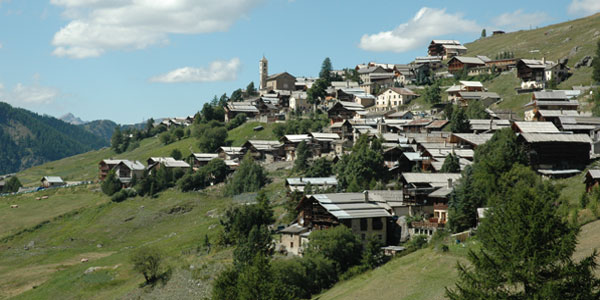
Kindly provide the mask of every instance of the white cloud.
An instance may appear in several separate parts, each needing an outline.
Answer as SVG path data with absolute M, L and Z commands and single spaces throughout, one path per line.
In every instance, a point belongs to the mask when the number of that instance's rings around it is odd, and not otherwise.
M 513 12 L 502 14 L 492 20 L 492 23 L 500 29 L 504 30 L 508 30 L 527 29 L 531 26 L 536 26 L 541 24 L 552 19 L 550 16 L 544 12 L 525 13 L 521 8 Z
M 370 35 L 363 35 L 359 44 L 360 48 L 371 51 L 383 51 L 404 52 L 426 46 L 433 37 L 451 34 L 479 32 L 482 27 L 478 25 L 474 21 L 463 19 L 462 14 L 447 14 L 445 9 L 439 9 L 422 7 L 413 18 L 406 23 L 400 25 L 391 31 L 386 31 Z
M 55 47 L 53 55 L 77 58 L 95 57 L 101 55 L 107 51 L 127 49 L 132 50 L 145 48 L 152 45 L 168 43 L 168 34 L 195 34 L 225 31 L 239 19 L 246 16 L 248 12 L 265 0 L 51 0 L 52 4 L 66 8 L 62 16 L 72 20 L 67 25 L 59 30 L 54 36 L 52 43 Z
M 239 58 L 234 58 L 228 61 L 222 61 L 220 60 L 214 61 L 207 67 L 202 67 L 198 68 L 188 67 L 179 68 L 162 75 L 151 78 L 150 81 L 155 82 L 169 83 L 190 82 L 203 82 L 226 81 L 231 81 L 236 79 L 241 65 Z
M 37 83 L 30 86 L 23 85 L 22 83 L 17 83 L 13 89 L 9 91 L 5 90 L 4 85 L 0 84 L 0 101 L 3 101 L 19 107 L 29 107 L 39 105 L 44 105 L 53 103 L 61 94 L 59 90 L 55 88 L 41 86 Z
M 568 8 L 569 14 L 576 15 L 581 15 L 586 16 L 591 15 L 595 13 L 600 12 L 600 1 L 596 0 L 572 0 Z

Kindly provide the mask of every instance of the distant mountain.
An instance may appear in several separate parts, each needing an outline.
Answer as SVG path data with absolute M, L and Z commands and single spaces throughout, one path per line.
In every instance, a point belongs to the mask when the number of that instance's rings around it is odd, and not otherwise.
M 86 122 L 79 118 L 75 116 L 71 113 L 67 113 L 59 118 L 61 120 L 68 123 L 75 125 L 81 125 L 86 123 Z
M 81 126 L 76 126 L 50 116 L 42 116 L 24 109 L 15 108 L 4 102 L 0 102 L 0 174 L 16 172 L 36 165 L 100 148 L 110 144 L 105 138 L 87 131 Z
M 108 143 L 109 143 L 115 128 L 118 124 L 110 120 L 97 120 L 89 122 L 84 124 L 78 125 L 87 131 L 91 133 L 104 139 Z

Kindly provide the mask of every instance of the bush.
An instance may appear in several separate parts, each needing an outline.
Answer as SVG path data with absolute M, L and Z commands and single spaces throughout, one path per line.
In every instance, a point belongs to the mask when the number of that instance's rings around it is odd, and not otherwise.
M 246 114 L 242 114 L 244 113 L 234 116 L 236 117 L 234 118 L 228 122 L 226 126 L 227 130 L 231 130 L 240 126 L 246 122 L 247 118 Z
M 148 284 L 153 283 L 160 277 L 161 273 L 161 266 L 163 259 L 162 254 L 157 249 L 148 247 L 143 247 L 134 252 L 130 259 L 134 267 L 134 270 L 142 274 Z
M 247 192 L 256 192 L 267 183 L 267 175 L 263 167 L 256 163 L 249 153 L 244 158 L 228 184 L 227 193 L 232 195 L 236 195 Z
M 180 160 L 182 158 L 182 154 L 180 150 L 178 149 L 173 149 L 171 152 L 171 157 L 172 157 L 176 160 Z
M 10 193 L 17 192 L 22 185 L 19 180 L 16 176 L 12 176 L 14 177 L 9 177 L 11 178 L 7 180 L 4 187 L 0 192 L 6 193 Z
M 173 142 L 174 140 L 169 132 L 164 132 L 159 135 L 159 140 L 165 145 L 167 145 Z
M 349 228 L 343 225 L 328 229 L 313 231 L 310 237 L 310 242 L 306 249 L 306 254 L 309 256 L 319 254 L 335 262 L 337 269 L 341 272 L 345 272 L 349 268 L 359 263 L 361 259 L 362 249 L 362 244 Z
M 119 179 L 117 178 L 114 170 L 113 170 L 109 172 L 107 176 L 104 180 L 101 185 L 101 189 L 103 193 L 109 196 L 111 196 L 122 189 L 122 185 Z
M 427 244 L 428 243 L 427 238 L 427 236 L 423 235 L 416 235 L 411 238 L 411 240 L 406 243 L 406 247 L 408 251 L 413 251 L 424 248 Z
M 123 201 L 130 197 L 135 197 L 137 196 L 137 192 L 133 189 L 123 189 L 111 196 L 111 201 L 116 202 L 118 203 Z
M 227 131 L 224 127 L 213 127 L 211 128 L 207 128 L 200 134 L 199 141 L 199 147 L 202 152 L 209 153 L 213 153 L 220 147 L 225 145 L 228 136 Z

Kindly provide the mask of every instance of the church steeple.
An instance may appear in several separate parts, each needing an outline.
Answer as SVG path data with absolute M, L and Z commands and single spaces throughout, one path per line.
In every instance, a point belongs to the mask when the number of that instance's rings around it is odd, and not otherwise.
M 265 57 L 264 54 L 263 56 L 259 63 L 260 80 L 259 89 L 262 90 L 266 89 L 266 83 L 268 75 L 268 61 Z

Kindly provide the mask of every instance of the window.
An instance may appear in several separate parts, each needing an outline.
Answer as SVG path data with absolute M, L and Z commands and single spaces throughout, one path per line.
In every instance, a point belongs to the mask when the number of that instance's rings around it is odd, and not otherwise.
M 379 240 L 382 240 L 383 238 L 381 234 L 379 234 L 378 237 Z
M 293 248 L 294 246 L 293 242 L 290 242 L 290 248 Z
M 351 221 L 351 219 L 343 219 L 342 221 L 341 219 L 341 224 L 344 225 L 349 228 L 352 228 Z
M 381 218 L 373 218 L 372 220 L 372 224 L 373 230 L 379 230 L 383 229 L 383 224 Z
M 361 231 L 365 231 L 368 230 L 368 225 L 367 220 L 366 218 L 362 218 L 361 220 L 360 218 L 360 229 Z

